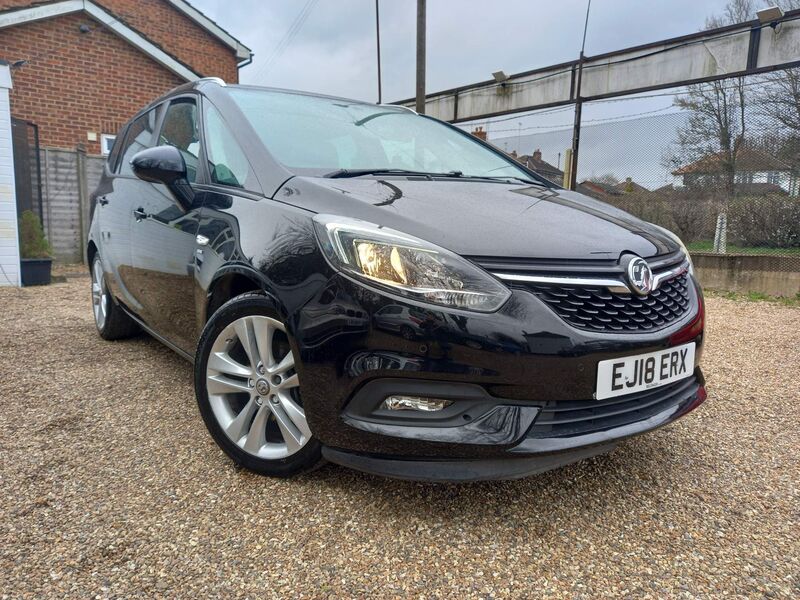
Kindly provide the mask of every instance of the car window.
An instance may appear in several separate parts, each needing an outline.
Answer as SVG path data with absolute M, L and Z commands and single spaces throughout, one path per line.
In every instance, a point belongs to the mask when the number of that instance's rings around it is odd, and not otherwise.
M 456 171 L 468 176 L 531 177 L 516 162 L 485 147 L 472 137 L 435 120 L 421 116 L 401 107 L 379 105 L 294 93 L 244 88 L 229 89 L 229 93 L 270 153 L 286 167 L 299 174 L 322 175 L 342 169 L 401 169 L 443 173 Z
M 181 98 L 170 103 L 163 121 L 159 138 L 158 145 L 170 145 L 178 148 L 185 160 L 187 171 L 187 178 L 190 183 L 196 181 L 200 146 L 197 122 L 197 107 L 195 99 Z
M 142 150 L 152 146 L 153 135 L 157 118 L 157 109 L 153 109 L 134 120 L 129 127 L 126 136 L 124 145 L 119 149 L 122 156 L 119 166 L 119 173 L 122 175 L 133 175 L 133 173 L 130 161 L 135 154 Z
M 256 192 L 261 191 L 244 152 L 235 140 L 231 131 L 224 122 L 220 113 L 215 107 L 208 104 L 205 113 L 206 129 L 206 147 L 212 183 L 246 189 Z

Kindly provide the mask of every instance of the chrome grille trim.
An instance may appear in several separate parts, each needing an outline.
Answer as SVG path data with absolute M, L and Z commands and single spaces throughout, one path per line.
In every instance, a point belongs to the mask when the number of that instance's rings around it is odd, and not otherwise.
M 689 271 L 689 263 L 688 260 L 682 263 L 678 266 L 663 272 L 658 273 L 654 273 L 654 280 L 653 289 L 654 291 L 658 289 L 662 283 Z
M 643 295 L 633 292 L 619 266 L 612 265 L 606 270 L 577 269 L 557 271 L 538 270 L 536 264 L 505 263 L 504 268 L 487 269 L 510 287 L 527 291 L 538 297 L 563 320 L 572 326 L 587 331 L 617 333 L 653 332 L 669 326 L 680 319 L 692 309 L 693 285 L 690 276 L 690 263 L 687 257 L 678 255 L 677 259 L 666 261 L 662 258 L 650 259 L 649 263 L 660 268 L 654 269 L 652 290 Z
M 495 276 L 504 281 L 557 285 L 566 285 L 608 288 L 619 293 L 631 293 L 630 288 L 621 280 L 610 278 L 583 278 L 563 276 L 530 275 L 507 273 L 491 273 Z
M 659 288 L 646 295 L 613 292 L 599 287 L 555 285 L 527 283 L 519 284 L 542 300 L 562 319 L 574 327 L 589 331 L 603 331 L 621 333 L 656 331 L 668 326 L 685 315 L 691 308 L 691 287 L 688 271 L 664 282 Z
M 530 275 L 517 273 L 491 272 L 491 274 L 503 281 L 541 284 L 546 285 L 562 285 L 586 287 L 597 287 L 606 288 L 613 293 L 633 293 L 624 280 L 611 277 L 600 278 L 545 275 Z M 654 274 L 653 292 L 657 290 L 661 284 L 688 271 L 690 263 L 686 259 L 679 266 Z

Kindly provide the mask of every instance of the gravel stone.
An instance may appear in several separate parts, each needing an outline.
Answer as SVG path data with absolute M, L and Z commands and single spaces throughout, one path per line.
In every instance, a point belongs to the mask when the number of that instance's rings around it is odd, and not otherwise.
M 62 266 L 58 282 L 48 287 L 0 290 L 0 598 L 173 598 L 177 597 L 276 598 L 410 597 L 454 598 L 638 596 L 642 598 L 739 597 L 798 598 L 800 584 L 800 309 L 763 302 L 743 302 L 713 296 L 707 300 L 708 334 L 703 360 L 710 393 L 706 404 L 674 425 L 624 443 L 613 453 L 521 481 L 449 485 L 410 483 L 368 476 L 330 465 L 293 480 L 267 479 L 236 468 L 212 442 L 196 409 L 190 365 L 149 337 L 111 343 L 100 340 L 92 323 L 88 276 Z

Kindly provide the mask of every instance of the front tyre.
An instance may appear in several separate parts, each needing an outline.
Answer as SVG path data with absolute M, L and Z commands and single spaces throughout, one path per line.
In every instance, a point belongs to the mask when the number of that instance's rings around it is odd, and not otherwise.
M 262 293 L 247 293 L 230 300 L 215 313 L 206 325 L 199 341 L 195 364 L 195 390 L 199 409 L 206 425 L 214 440 L 236 463 L 263 475 L 286 477 L 311 469 L 321 461 L 320 443 L 314 438 L 307 423 L 300 393 L 300 381 L 295 367 L 296 361 L 285 326 L 269 301 Z

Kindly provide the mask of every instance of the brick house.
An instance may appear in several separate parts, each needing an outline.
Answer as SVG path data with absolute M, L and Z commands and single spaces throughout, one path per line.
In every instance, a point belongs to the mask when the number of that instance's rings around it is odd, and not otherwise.
M 27 209 L 40 215 L 56 259 L 74 262 L 82 260 L 89 220 L 89 196 L 100 175 L 118 129 L 139 109 L 174 86 L 203 77 L 218 77 L 236 84 L 239 68 L 251 62 L 251 50 L 184 0 L 0 0 L 0 193 L 10 189 L 10 194 L 0 194 L 0 238 L 15 242 L 6 248 L 0 242 L 0 264 L 12 269 L 15 264 L 17 216 Z M 3 146 L 11 141 L 11 153 Z
M 563 185 L 564 172 L 557 167 L 543 160 L 541 150 L 537 148 L 531 155 L 522 155 L 515 157 L 517 161 L 529 168 L 550 181 L 559 185 Z
M 106 154 L 116 132 L 137 110 L 162 93 L 184 82 L 202 77 L 216 76 L 233 83 L 238 82 L 238 69 L 251 61 L 252 52 L 248 48 L 184 0 L 69 0 L 42 2 L 0 0 L 0 59 L 10 63 L 13 83 L 10 95 L 12 117 L 38 124 L 41 144 L 47 147 L 73 149 L 80 145 L 90 154 Z
M 785 195 L 796 196 L 800 195 L 800 178 L 795 167 L 774 156 L 756 149 L 745 146 L 738 151 L 735 160 L 734 189 L 736 193 L 744 196 Z M 722 153 L 710 153 L 671 172 L 676 177 L 680 177 L 685 188 L 718 187 L 728 175 L 725 166 L 725 158 Z

